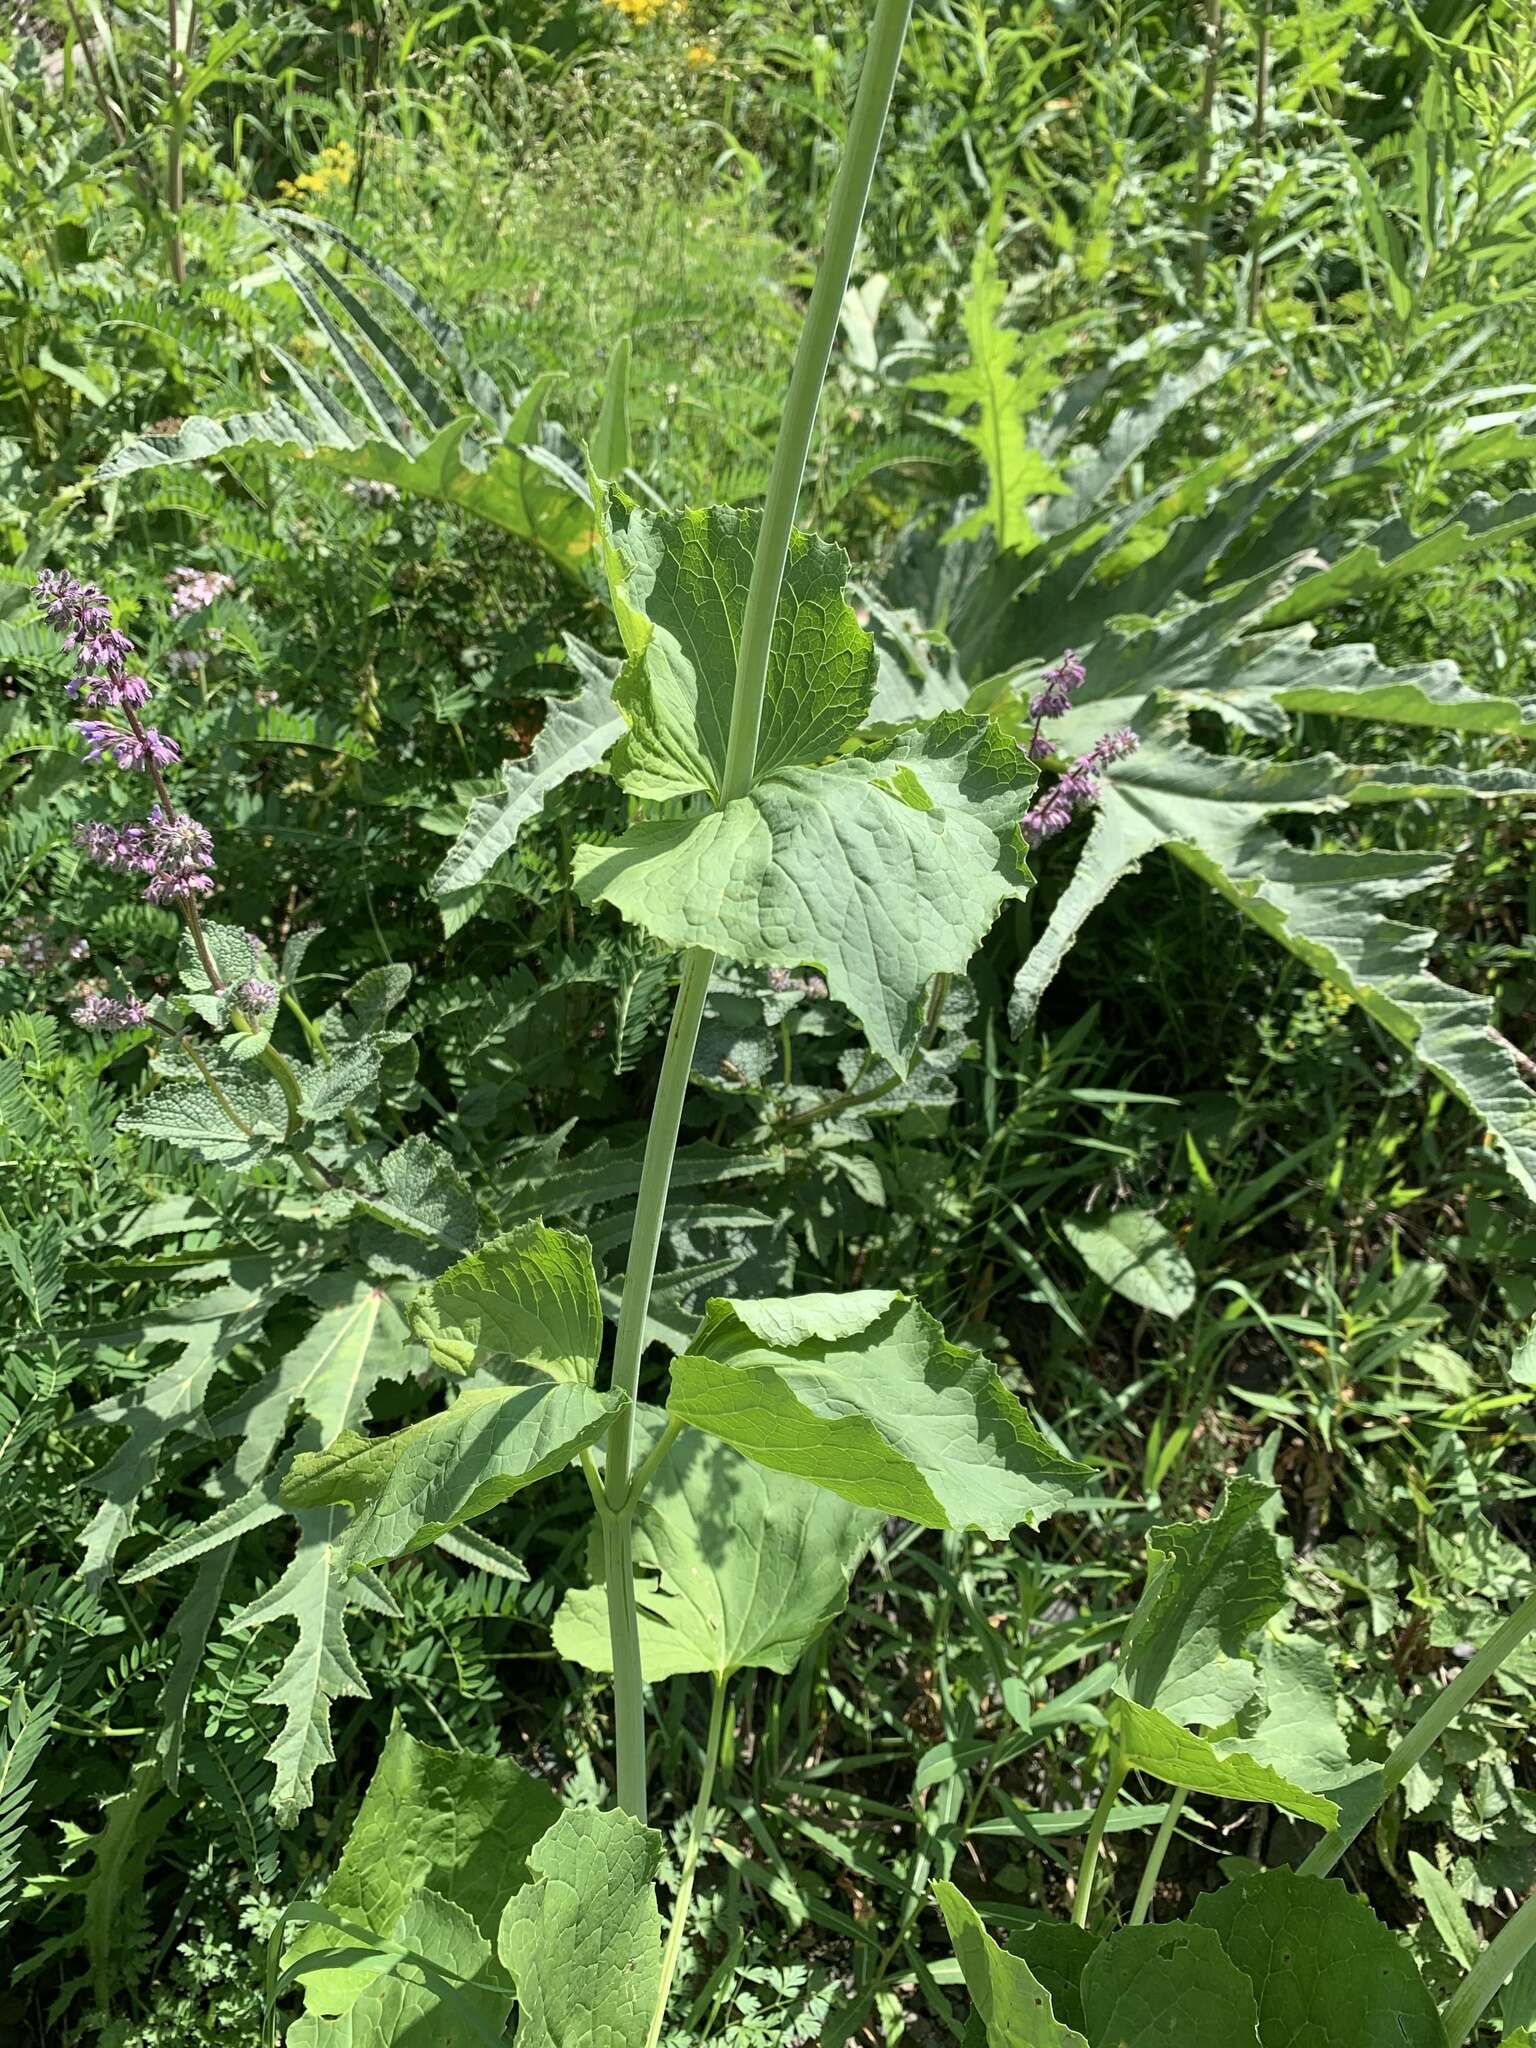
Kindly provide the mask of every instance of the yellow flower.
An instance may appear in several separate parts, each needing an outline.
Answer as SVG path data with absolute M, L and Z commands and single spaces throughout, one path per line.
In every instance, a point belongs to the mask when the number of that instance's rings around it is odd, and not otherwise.
M 296 201 L 306 194 L 322 197 L 348 186 L 355 174 L 356 158 L 352 145 L 344 141 L 324 148 L 313 168 L 292 180 L 282 180 L 276 188 L 279 200 Z
M 666 11 L 681 12 L 685 0 L 604 0 L 605 5 L 639 26 L 648 25 Z
M 688 48 L 686 55 L 688 64 L 696 68 L 714 65 L 718 61 L 715 53 L 707 44 L 695 43 Z

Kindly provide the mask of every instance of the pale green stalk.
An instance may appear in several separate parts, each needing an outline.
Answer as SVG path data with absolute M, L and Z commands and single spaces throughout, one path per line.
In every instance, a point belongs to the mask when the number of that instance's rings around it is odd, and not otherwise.
M 663 1956 L 659 1989 L 644 2048 L 657 2048 L 680 1952 L 698 1864 L 701 1857 L 721 1745 L 728 1681 L 716 1676 L 705 1746 L 701 1782 L 694 1808 Z
M 1462 2048 L 1496 1995 L 1536 1943 L 1536 1894 L 1526 1900 L 1477 1959 L 1443 2012 L 1443 2022 L 1449 2048 Z
M 1081 1861 L 1073 1904 L 1072 1923 L 1079 1928 L 1087 1928 L 1102 1841 L 1110 1817 L 1128 1773 L 1117 1749 L 1112 1753 L 1107 1779 L 1092 1818 Z
M 836 333 L 913 0 L 878 0 L 843 158 L 831 199 L 825 246 L 797 349 L 766 497 L 742 623 L 720 804 L 744 797 L 752 786 L 773 629 L 818 403 Z M 708 948 L 687 950 L 645 1148 L 618 1323 L 611 1385 L 624 1399 L 606 1438 L 604 1548 L 614 1686 L 618 1802 L 642 1821 L 646 1813 L 643 1683 L 632 1583 L 632 1516 L 637 1503 L 631 1484 L 633 1416 L 663 1223 L 684 1098 L 715 960 Z
M 1300 1867 L 1302 1875 L 1326 1877 L 1375 1814 L 1492 1675 L 1536 1627 L 1536 1594 L 1534 1590 L 1429 1706 L 1391 1754 L 1382 1770 L 1379 1797 L 1367 1812 L 1321 1839 Z
M 1188 1796 L 1185 1790 L 1177 1789 L 1170 1800 L 1143 1870 L 1128 1923 L 1134 1927 L 1143 1924 L 1148 1917 L 1155 1893 L 1157 1881 Z

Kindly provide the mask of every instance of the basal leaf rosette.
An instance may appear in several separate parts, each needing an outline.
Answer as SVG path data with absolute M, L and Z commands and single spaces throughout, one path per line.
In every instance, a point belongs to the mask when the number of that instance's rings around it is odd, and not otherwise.
M 668 1412 L 762 1465 L 811 1482 L 855 1504 L 937 1528 L 976 1528 L 1001 1539 L 1020 1523 L 1032 1525 L 1079 1499 L 1092 1470 L 1053 1447 L 987 1360 L 946 1340 L 938 1324 L 922 1308 L 894 1291 L 871 1291 L 756 1301 L 712 1301 L 688 1350 L 673 1361 Z
M 983 718 L 953 713 L 860 752 L 817 766 L 788 766 L 760 778 L 750 795 L 697 817 L 637 824 L 615 845 L 577 850 L 576 885 L 586 902 L 603 901 L 669 948 L 703 947 L 747 965 L 816 969 L 863 1025 L 872 1049 L 905 1072 L 916 1049 L 926 988 L 937 973 L 962 974 L 1006 898 L 1023 896 L 1029 880 L 1017 827 L 1034 779 L 1018 750 Z

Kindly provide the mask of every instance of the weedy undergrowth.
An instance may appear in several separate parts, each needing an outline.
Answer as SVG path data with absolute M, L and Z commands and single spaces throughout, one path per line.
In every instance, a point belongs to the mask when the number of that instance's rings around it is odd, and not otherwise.
M 566 1805 L 513 1761 L 431 1749 L 396 1726 L 321 1904 L 293 1908 L 272 1955 L 268 2007 L 302 1996 L 290 2043 L 502 2040 L 515 2001 L 519 2042 L 655 2048 L 663 2031 L 739 1672 L 788 1669 L 833 1615 L 885 1517 L 1000 1538 L 1089 1499 L 1093 1472 L 1054 1443 L 983 1358 L 951 1342 L 921 1306 L 892 1290 L 712 1301 L 674 1359 L 664 1408 L 639 1399 L 684 1102 L 719 962 L 815 973 L 864 1029 L 870 1060 L 847 1092 L 858 1103 L 899 1084 L 936 1036 L 948 996 L 1002 907 L 1030 891 L 1026 856 L 1090 803 L 1114 831 L 1119 777 L 1178 779 L 1191 804 L 1237 803 L 1248 831 L 1274 808 L 1331 808 L 1344 794 L 1503 793 L 1511 782 L 1303 763 L 1294 782 L 1212 794 L 1123 671 L 1139 657 L 1134 633 L 1106 630 L 1024 692 L 1017 660 L 984 701 L 873 723 L 878 651 L 850 602 L 842 552 L 793 526 L 807 454 L 911 3 L 879 0 L 762 512 L 660 510 L 626 487 L 620 360 L 586 479 L 537 432 L 539 394 L 511 409 L 470 364 L 454 362 L 472 410 L 454 418 L 426 391 L 427 445 L 304 280 L 318 267 L 298 233 L 277 228 L 306 306 L 339 350 L 372 423 L 327 405 L 180 429 L 171 460 L 265 439 L 363 479 L 479 505 L 609 594 L 625 655 L 618 673 L 573 647 L 584 690 L 474 812 L 439 878 L 443 893 L 475 888 L 556 782 L 604 757 L 643 815 L 614 843 L 576 849 L 577 890 L 681 958 L 680 982 L 638 1176 L 608 1371 L 603 1278 L 591 1241 L 511 1199 L 490 1231 L 445 1152 L 420 1136 L 387 1147 L 365 1129 L 387 1077 L 408 1080 L 401 970 L 378 968 L 316 1023 L 297 994 L 311 934 L 293 938 L 281 959 L 212 914 L 216 837 L 173 802 L 177 741 L 142 720 L 150 693 L 101 593 L 54 572 L 40 595 L 75 647 L 89 752 L 155 787 L 148 817 L 84 827 L 82 851 L 185 922 L 178 998 L 95 991 L 77 1010 L 87 1029 L 153 1031 L 160 1085 L 125 1127 L 227 1166 L 271 1172 L 307 1228 L 360 1217 L 380 1230 L 368 1267 L 318 1275 L 277 1255 L 232 1259 L 174 1363 L 94 1418 L 130 1428 L 107 1473 L 89 1561 L 103 1571 L 175 1424 L 199 1412 L 220 1365 L 278 1301 L 306 1291 L 320 1312 L 299 1343 L 213 1423 L 234 1444 L 215 1514 L 135 1564 L 135 1579 L 195 1562 L 157 1746 L 109 1809 L 81 1889 L 87 1921 L 102 1920 L 176 1800 L 186 1699 L 234 1547 L 246 1532 L 292 1516 L 293 1563 L 234 1623 L 295 1622 L 296 1646 L 262 1698 L 284 1716 L 271 1751 L 280 1817 L 299 1810 L 332 1752 L 330 1706 L 364 1688 L 347 1636 L 348 1608 L 396 1611 L 380 1569 L 433 1545 L 508 1569 L 467 1524 L 574 1462 L 593 1503 L 592 1583 L 567 1594 L 553 1625 L 559 1653 L 613 1679 L 615 1805 Z M 1325 1874 L 1455 1714 L 1536 1623 L 1536 1601 L 1521 1605 L 1388 1758 L 1358 1771 L 1302 1752 L 1325 1742 L 1314 1655 L 1275 1625 L 1284 1598 L 1264 1483 L 1241 1479 L 1211 1521 L 1154 1531 L 1147 1593 L 1127 1629 L 1104 1712 L 1105 1780 L 1074 1888 L 1072 1926 L 1038 1923 L 1002 1950 L 946 1875 L 936 1892 L 975 2003 L 974 2037 L 1008 2048 L 1152 2048 L 1172 2012 L 1194 2046 L 1463 2042 L 1536 1932 L 1524 1911 L 1474 1964 L 1442 2016 L 1392 1936 Z M 1445 675 L 1404 685 L 1356 662 L 1330 683 L 1255 675 L 1273 642 L 1234 640 L 1303 616 L 1266 582 L 1246 610 L 1205 592 L 1189 642 L 1234 670 L 1228 695 L 1257 733 L 1316 697 L 1418 707 L 1425 722 L 1454 723 L 1474 700 Z M 1146 1925 L 1162 1860 L 1190 1794 L 1273 1804 L 1327 1831 L 1300 1871 L 1254 1872 L 1208 1897 L 1180 1927 Z M 1058 618 L 1072 617 L 1094 532 L 1088 486 L 1009 430 L 987 502 L 961 532 L 995 532 L 994 610 L 1011 616 L 1035 497 L 1061 497 Z M 663 1841 L 648 1825 L 646 1683 L 691 1671 L 712 1683 L 698 1794 L 664 1932 L 655 1894 Z M 1094 1935 L 1095 1871 L 1132 1771 L 1170 1786 L 1128 1929 Z M 447 1407 L 391 1435 L 356 1431 L 372 1390 L 426 1362 L 464 1385 Z M 1487 1099 L 1488 1045 L 1464 1090 L 1521 1162 L 1529 1109 Z M 7 1767 L 26 1779 L 54 1711 L 49 1697 L 14 1708 Z M 1180 598 L 1223 556 L 1219 530 L 1179 541 Z M 200 1750 L 198 1768 L 238 1813 L 243 1775 Z M 1178 823 L 1127 853 L 1204 844 Z M 455 355 L 392 271 L 375 276 Z M 301 1030 L 303 1059 L 272 1042 L 285 1011 Z M 964 409 L 988 379 L 938 385 Z M 1372 1985 L 1357 2005 L 1332 1992 L 1340 1975 Z M 1305 669 L 1305 635 L 1275 654 Z

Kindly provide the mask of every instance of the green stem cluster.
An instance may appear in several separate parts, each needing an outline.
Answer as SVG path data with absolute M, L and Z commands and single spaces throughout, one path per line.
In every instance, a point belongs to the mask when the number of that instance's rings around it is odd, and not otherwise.
M 744 798 L 752 788 L 775 619 L 820 397 L 836 334 L 913 0 L 878 0 L 842 162 L 831 198 L 824 250 L 797 348 L 766 496 L 743 617 L 719 806 Z M 614 1684 L 617 1790 L 620 1806 L 642 1821 L 647 1813 L 643 1681 L 633 1588 L 632 1524 L 639 1493 L 632 1483 L 634 1413 L 664 1218 L 682 1111 L 716 956 L 706 948 L 686 952 L 647 1137 L 618 1323 L 611 1386 L 624 1398 L 607 1435 L 601 1512 Z

